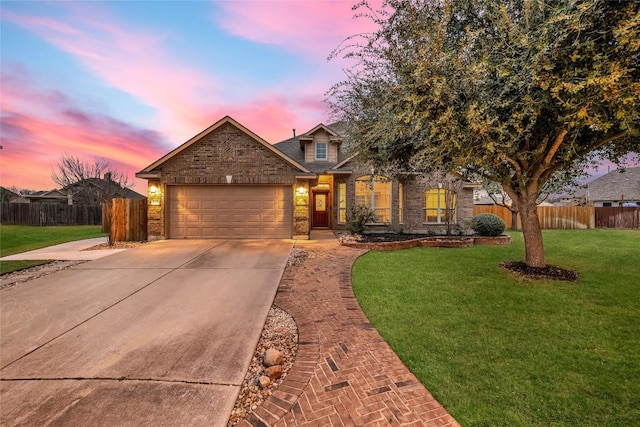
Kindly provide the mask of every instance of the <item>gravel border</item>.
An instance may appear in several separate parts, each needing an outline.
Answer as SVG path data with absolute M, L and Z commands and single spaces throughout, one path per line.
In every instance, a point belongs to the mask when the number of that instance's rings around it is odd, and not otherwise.
M 298 347 L 298 332 L 296 324 L 292 317 L 285 311 L 274 304 L 270 309 L 263 330 L 242 385 L 227 425 L 229 427 L 235 426 L 246 417 L 269 397 L 282 382 L 293 365 Z M 258 381 L 260 377 L 264 375 L 265 368 L 262 363 L 264 353 L 271 348 L 281 351 L 284 361 L 282 365 L 283 373 L 281 377 L 270 383 L 267 387 L 261 388 Z

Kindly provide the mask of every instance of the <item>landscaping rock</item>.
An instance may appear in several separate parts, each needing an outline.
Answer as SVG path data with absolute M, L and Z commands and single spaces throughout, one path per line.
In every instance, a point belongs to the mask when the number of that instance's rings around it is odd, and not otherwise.
M 247 417 L 250 412 L 256 410 L 272 393 L 281 383 L 293 364 L 298 346 L 298 336 L 295 322 L 290 315 L 276 306 L 271 307 L 260 339 L 244 380 L 233 411 L 227 424 L 228 427 L 235 426 Z M 262 362 L 263 355 L 269 348 L 277 348 L 281 351 L 284 361 L 282 365 L 283 374 L 278 380 L 273 380 L 266 376 Z M 271 382 L 262 389 L 260 382 L 263 377 Z
M 281 352 L 273 348 L 269 348 L 263 355 L 263 364 L 266 368 L 276 365 L 281 365 L 283 362 L 283 357 Z
M 267 387 L 271 384 L 271 381 L 269 377 L 267 376 L 261 376 L 258 380 L 258 384 L 261 389 L 263 389 Z
M 281 377 L 283 373 L 283 369 L 282 365 L 276 365 L 270 367 L 265 370 L 265 372 L 271 380 L 275 380 Z

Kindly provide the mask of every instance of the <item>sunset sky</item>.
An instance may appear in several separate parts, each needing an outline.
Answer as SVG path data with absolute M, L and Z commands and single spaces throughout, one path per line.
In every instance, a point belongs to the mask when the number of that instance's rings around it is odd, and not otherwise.
M 95 157 L 106 158 L 136 182 L 134 189 L 144 194 L 146 181 L 133 178 L 135 173 L 224 116 L 229 115 L 271 143 L 290 138 L 294 127 L 300 134 L 329 119 L 323 99 L 330 86 L 344 78 L 343 70 L 351 65 L 344 59 L 327 61 L 327 57 L 347 36 L 373 30 L 371 22 L 365 19 L 354 19 L 353 1 L 76 1 L 4 1 L 0 3 L 1 33 L 1 116 L 0 185 L 39 190 L 56 188 L 50 172 L 63 153 L 91 160 Z
M 4 1 L 0 2 L 1 45 L 0 80 L 0 185 L 37 190 L 54 189 L 51 171 L 62 154 L 68 154 L 93 161 L 95 157 L 107 158 L 119 170 L 127 173 L 136 190 L 144 194 L 146 181 L 134 178 L 135 173 L 228 114 L 272 144 L 290 138 L 294 127 L 300 134 L 329 119 L 327 106 L 323 102 L 327 90 L 345 77 L 343 72 L 353 64 L 343 59 L 328 61 L 327 56 L 349 36 L 375 30 L 370 20 L 354 17 L 352 6 L 357 0 L 229 1 Z M 606 173 L 606 165 L 597 174 Z

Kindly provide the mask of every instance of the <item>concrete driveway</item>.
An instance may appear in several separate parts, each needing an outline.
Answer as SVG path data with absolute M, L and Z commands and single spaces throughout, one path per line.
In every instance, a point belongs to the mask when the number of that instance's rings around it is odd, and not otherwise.
M 177 241 L 167 240 L 148 244 L 0 291 L 1 322 L 0 327 L 0 426 L 67 425 L 160 426 L 193 425 L 224 426 L 232 409 L 283 272 L 292 245 L 292 241 L 200 240 Z

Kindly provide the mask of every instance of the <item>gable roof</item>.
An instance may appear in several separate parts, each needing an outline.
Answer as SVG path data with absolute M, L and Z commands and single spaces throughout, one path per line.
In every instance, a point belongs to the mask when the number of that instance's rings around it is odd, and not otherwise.
M 306 168 L 315 173 L 324 173 L 328 170 L 338 170 L 335 166 L 344 166 L 353 156 L 344 159 L 342 151 L 338 151 L 338 163 L 314 162 L 305 162 L 304 143 L 312 140 L 314 133 L 321 129 L 326 131 L 330 136 L 330 141 L 340 145 L 343 141 L 343 137 L 337 132 L 336 126 L 332 125 L 327 126 L 321 123 L 309 131 L 280 142 L 275 144 L 274 147 Z M 343 172 L 347 169 L 341 169 Z
M 587 196 L 590 201 L 610 200 L 614 201 L 629 200 L 640 201 L 640 167 L 625 168 L 623 173 L 621 169 L 613 170 L 607 174 L 592 181 L 587 184 Z
M 136 176 L 140 178 L 148 178 L 164 163 L 193 145 L 228 122 L 229 123 L 248 135 L 270 151 L 278 156 L 294 167 L 305 173 L 311 173 L 311 171 L 295 160 L 276 148 L 229 116 L 226 116 L 221 119 L 176 148 L 137 173 Z
M 21 197 L 20 195 L 4 187 L 0 186 L 0 200 L 4 201 L 7 200 L 7 201 L 17 199 Z
M 313 134 L 320 130 L 324 130 L 325 132 L 329 134 L 329 141 L 334 143 L 341 144 L 343 139 L 337 132 L 324 124 L 321 123 L 309 131 L 303 134 L 298 137 L 301 147 L 303 147 L 304 143 L 308 141 L 313 141 Z

